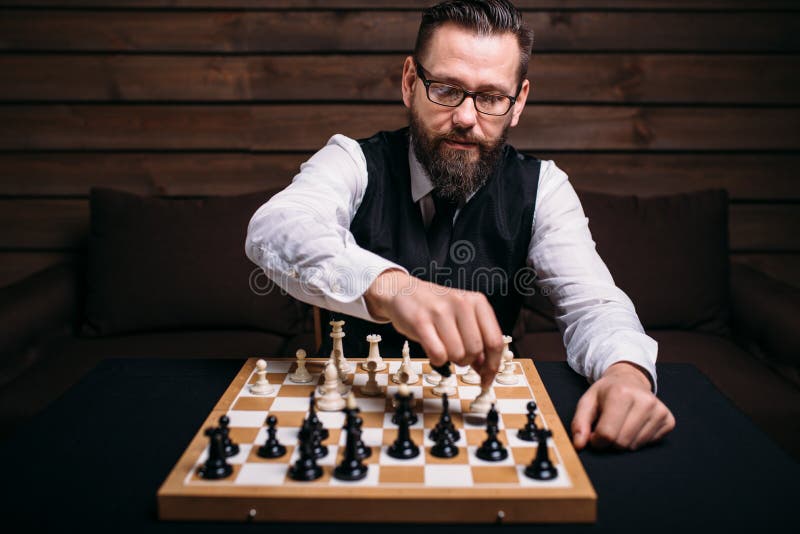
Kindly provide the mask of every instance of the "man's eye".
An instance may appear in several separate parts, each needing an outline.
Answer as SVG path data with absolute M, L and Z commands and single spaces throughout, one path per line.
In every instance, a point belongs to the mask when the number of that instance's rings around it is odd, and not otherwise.
M 461 95 L 461 91 L 454 87 L 445 85 L 433 84 L 430 89 L 433 94 L 434 95 L 439 98 L 450 100 L 458 99 Z
M 503 104 L 506 96 L 501 95 L 483 94 L 478 97 L 482 104 L 489 106 L 495 106 Z

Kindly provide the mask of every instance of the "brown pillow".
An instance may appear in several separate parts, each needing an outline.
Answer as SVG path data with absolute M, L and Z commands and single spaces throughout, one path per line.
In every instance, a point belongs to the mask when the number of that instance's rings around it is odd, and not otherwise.
M 598 251 L 608 267 L 616 283 L 633 301 L 640 319 L 646 328 L 672 328 L 696 330 L 720 334 L 728 334 L 729 300 L 728 212 L 728 196 L 726 190 L 707 190 L 670 195 L 648 197 L 624 196 L 578 191 Z
M 308 307 L 283 294 L 275 286 L 266 296 L 251 290 L 251 275 L 260 274 L 260 283 L 265 281 L 263 274 L 245 255 L 244 246 L 248 222 L 253 214 L 276 190 L 229 197 L 214 197 L 197 200 L 146 197 L 110 189 L 94 188 L 90 192 L 91 225 L 89 239 L 87 293 L 83 333 L 96 336 L 143 331 L 171 329 L 242 328 L 258 329 L 283 335 L 296 335 L 303 330 Z

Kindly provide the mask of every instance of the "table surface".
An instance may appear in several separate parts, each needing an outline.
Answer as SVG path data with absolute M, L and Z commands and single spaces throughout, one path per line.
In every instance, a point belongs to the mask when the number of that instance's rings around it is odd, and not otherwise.
M 156 491 L 241 366 L 244 360 L 186 360 L 142 359 L 138 360 L 106 360 L 88 374 L 84 379 L 0 446 L 3 480 L 3 518 L 33 528 L 72 529 L 111 524 L 116 532 L 224 532 L 271 528 L 275 525 L 159 522 L 156 517 Z M 659 364 L 659 395 L 676 416 L 677 427 L 663 442 L 633 453 L 583 451 L 579 454 L 598 495 L 598 521 L 595 525 L 452 525 L 428 526 L 438 532 L 487 531 L 501 529 L 545 530 L 555 532 L 690 531 L 720 528 L 729 531 L 780 531 L 800 527 L 797 511 L 800 465 L 750 422 L 695 367 L 685 364 Z M 542 362 L 536 366 L 567 429 L 586 382 L 563 363 Z M 412 526 L 355 524 L 346 527 L 350 532 L 408 531 Z M 319 523 L 280 525 L 280 532 L 317 532 Z M 313 506 L 310 502 L 309 520 L 313 522 Z

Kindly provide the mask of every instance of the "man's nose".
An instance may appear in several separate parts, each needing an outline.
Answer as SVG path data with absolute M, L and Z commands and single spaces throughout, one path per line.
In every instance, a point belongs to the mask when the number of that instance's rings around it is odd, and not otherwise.
M 472 96 L 467 96 L 464 100 L 458 107 L 454 108 L 453 117 L 453 124 L 466 128 L 474 126 L 477 121 L 477 109 L 476 111 L 474 100 Z

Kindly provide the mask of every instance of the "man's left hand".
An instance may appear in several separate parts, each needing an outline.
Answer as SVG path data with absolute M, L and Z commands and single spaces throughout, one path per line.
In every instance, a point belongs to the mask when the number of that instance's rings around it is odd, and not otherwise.
M 577 450 L 583 449 L 587 444 L 600 449 L 611 447 L 624 450 L 635 450 L 649 443 L 659 440 L 675 427 L 675 418 L 666 406 L 652 392 L 649 378 L 639 367 L 627 362 L 619 362 L 610 366 L 599 380 L 590 386 L 579 401 L 572 424 L 573 444 Z

